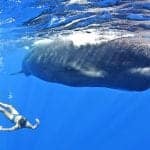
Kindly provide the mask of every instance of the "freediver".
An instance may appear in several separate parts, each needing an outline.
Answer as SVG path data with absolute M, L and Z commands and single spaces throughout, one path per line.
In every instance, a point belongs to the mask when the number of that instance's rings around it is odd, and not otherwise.
M 24 116 L 20 115 L 18 111 L 11 105 L 0 102 L 0 112 L 2 112 L 8 119 L 14 123 L 15 123 L 15 125 L 11 127 L 5 128 L 2 126 L 0 126 L 0 131 L 14 131 L 18 129 L 26 128 L 35 129 L 37 128 L 40 122 L 39 119 L 36 118 L 35 120 L 36 122 L 33 126 Z

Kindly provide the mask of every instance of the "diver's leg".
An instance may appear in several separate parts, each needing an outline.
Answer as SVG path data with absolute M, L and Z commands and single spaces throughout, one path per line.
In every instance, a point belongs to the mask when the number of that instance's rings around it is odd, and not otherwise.
M 0 106 L 7 108 L 9 105 L 5 103 L 0 102 Z
M 19 112 L 11 105 L 9 105 L 9 109 L 12 114 L 19 115 Z
M 0 112 L 4 113 L 5 109 L 1 107 L 0 108 Z
M 0 102 L 0 106 L 1 106 L 10 110 L 10 113 L 18 115 L 16 114 L 19 114 L 15 108 L 11 105 L 3 103 Z
M 0 112 L 1 112 L 10 120 L 14 119 L 13 118 L 13 115 L 8 111 L 5 109 L 1 107 L 0 108 Z

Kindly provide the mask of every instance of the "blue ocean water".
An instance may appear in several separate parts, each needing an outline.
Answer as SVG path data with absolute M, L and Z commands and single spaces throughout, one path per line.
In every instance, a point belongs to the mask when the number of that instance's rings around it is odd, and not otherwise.
M 139 150 L 150 150 L 149 138 L 150 140 L 150 122 L 149 118 L 150 110 L 149 98 L 150 94 L 149 90 L 142 92 L 133 92 L 117 90 L 105 88 L 80 88 L 70 87 L 58 84 L 45 82 L 33 76 L 26 77 L 24 74 L 12 75 L 9 74 L 19 71 L 21 68 L 22 61 L 25 55 L 30 49 L 32 42 L 42 37 L 48 37 L 56 33 L 60 33 L 68 31 L 76 31 L 97 28 L 108 27 L 111 29 L 120 29 L 124 28 L 128 31 L 137 32 L 139 29 L 147 32 L 150 28 L 150 18 L 149 14 L 150 10 L 150 1 L 118 0 L 42 0 L 33 0 L 29 1 L 23 0 L 1 0 L 0 3 L 0 101 L 11 104 L 16 107 L 19 112 L 27 117 L 32 123 L 37 116 L 40 120 L 40 126 L 35 130 L 23 129 L 12 132 L 0 132 L 0 150 L 19 149 L 23 150 L 27 149 L 38 150 L 48 149 L 55 150 L 130 150 L 134 149 Z M 0 113 L 0 125 L 7 126 L 13 125 Z

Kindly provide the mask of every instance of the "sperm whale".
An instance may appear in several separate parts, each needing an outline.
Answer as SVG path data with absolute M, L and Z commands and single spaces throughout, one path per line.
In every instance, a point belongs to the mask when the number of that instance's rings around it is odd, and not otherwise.
M 26 76 L 33 75 L 41 79 L 49 82 L 53 82 L 75 87 L 104 87 L 123 90 L 134 91 L 143 91 L 150 88 L 150 41 L 140 37 L 121 37 L 107 41 L 104 41 L 100 43 L 88 44 L 77 46 L 70 40 L 64 40 L 60 38 L 51 41 L 40 45 L 37 44 L 27 55 L 24 59 L 22 65 L 22 71 Z

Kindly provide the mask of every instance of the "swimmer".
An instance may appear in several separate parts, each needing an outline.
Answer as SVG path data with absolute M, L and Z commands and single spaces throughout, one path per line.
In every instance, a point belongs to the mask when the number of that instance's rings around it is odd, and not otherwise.
M 25 128 L 36 129 L 38 126 L 40 122 L 39 119 L 36 118 L 35 120 L 36 122 L 33 126 L 24 116 L 20 115 L 18 111 L 11 105 L 3 103 L 0 102 L 0 112 L 1 112 L 10 120 L 14 123 L 15 123 L 15 125 L 11 127 L 7 128 L 5 128 L 2 126 L 0 126 L 0 131 L 14 131 L 18 129 Z

